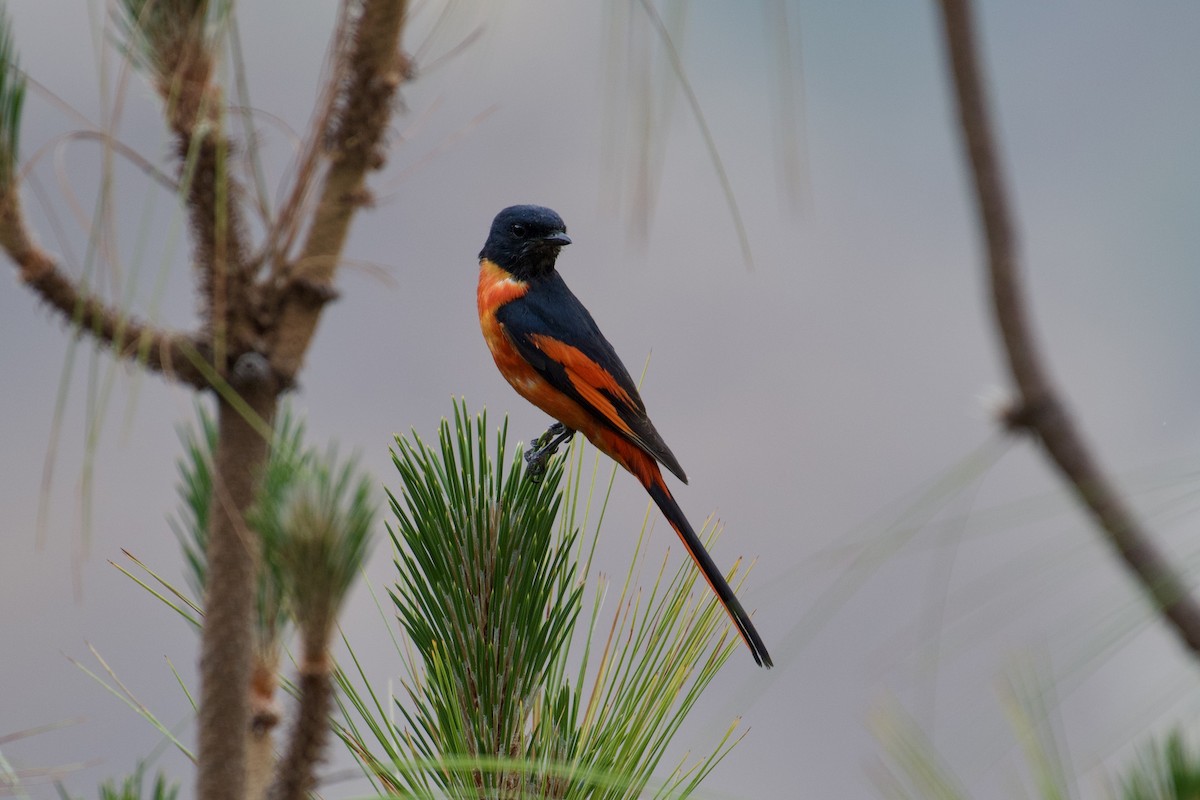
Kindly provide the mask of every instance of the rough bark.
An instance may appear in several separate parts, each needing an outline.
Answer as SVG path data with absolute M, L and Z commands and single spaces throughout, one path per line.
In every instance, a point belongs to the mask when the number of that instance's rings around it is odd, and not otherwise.
M 7 197 L 0 198 L 0 244 L 19 269 L 20 278 L 45 304 L 75 329 L 89 334 L 101 345 L 110 347 L 118 358 L 132 360 L 171 379 L 199 388 L 208 385 L 205 376 L 198 364 L 207 358 L 207 344 L 200 336 L 162 330 L 135 318 L 80 288 L 76 281 L 65 274 L 54 259 L 34 241 L 25 223 L 16 189 L 12 188 Z
M 218 411 L 218 441 L 214 461 L 214 493 L 208 545 L 208 573 L 205 602 L 205 618 L 200 665 L 201 699 L 199 710 L 197 797 L 201 800 L 245 798 L 246 776 L 246 736 L 250 726 L 250 683 L 252 659 L 255 582 L 260 556 L 260 541 L 245 525 L 245 514 L 255 499 L 270 444 L 257 426 L 240 411 L 221 398 Z M 271 426 L 278 400 L 278 388 L 265 380 L 235 386 L 241 397 L 261 422 Z

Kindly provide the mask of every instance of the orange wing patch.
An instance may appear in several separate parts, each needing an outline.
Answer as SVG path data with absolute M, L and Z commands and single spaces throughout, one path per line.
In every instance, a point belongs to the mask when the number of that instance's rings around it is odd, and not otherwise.
M 622 417 L 606 394 L 616 398 L 630 409 L 635 409 L 637 405 L 624 387 L 606 370 L 575 347 L 545 335 L 534 334 L 529 336 L 530 341 L 552 359 L 563 366 L 572 385 L 582 398 L 602 414 L 609 423 L 628 436 L 636 438 L 636 435 Z

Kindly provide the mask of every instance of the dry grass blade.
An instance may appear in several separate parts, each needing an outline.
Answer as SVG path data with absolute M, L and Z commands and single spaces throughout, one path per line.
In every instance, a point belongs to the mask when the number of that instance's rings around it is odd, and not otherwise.
M 680 84 L 705 145 L 717 177 L 732 220 L 746 267 L 752 271 L 754 264 L 749 238 L 732 184 L 698 98 L 687 75 L 682 59 L 663 20 L 650 0 L 638 0 L 662 43 L 673 71 Z

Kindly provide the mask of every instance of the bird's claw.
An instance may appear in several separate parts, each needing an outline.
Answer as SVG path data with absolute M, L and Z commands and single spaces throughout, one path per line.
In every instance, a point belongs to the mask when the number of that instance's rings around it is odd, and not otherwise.
M 560 445 L 572 437 L 574 432 L 561 423 L 555 423 L 531 443 L 531 448 L 525 451 L 526 473 L 530 480 L 535 483 L 540 482 L 546 473 L 548 459 L 556 454 Z
M 550 443 L 552 439 L 565 433 L 567 429 L 565 425 L 559 421 L 551 425 L 544 433 L 534 440 L 533 444 L 538 447 L 542 447 Z
M 526 466 L 526 472 L 527 476 L 532 483 L 540 483 L 544 476 L 547 468 L 546 463 L 548 454 L 538 450 L 527 450 L 524 455 Z

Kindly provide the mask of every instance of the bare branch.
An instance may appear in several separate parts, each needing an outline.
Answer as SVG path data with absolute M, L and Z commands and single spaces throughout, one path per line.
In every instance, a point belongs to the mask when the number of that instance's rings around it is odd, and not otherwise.
M 155 86 L 164 103 L 167 122 L 175 136 L 176 154 L 184 169 L 181 183 L 184 188 L 200 283 L 201 315 L 209 327 L 214 364 L 219 374 L 225 375 L 228 355 L 248 350 L 256 338 L 254 304 L 241 188 L 230 172 L 233 148 L 223 128 L 224 97 L 214 78 L 213 40 L 208 30 L 209 3 L 204 0 L 123 0 L 125 20 L 132 52 L 140 54 L 142 64 L 153 74 Z
M 1101 469 L 1058 396 L 1038 351 L 1023 297 L 1014 223 L 996 148 L 977 52 L 969 0 L 941 0 L 946 44 L 958 105 L 959 119 L 972 172 L 980 221 L 986 240 L 994 315 L 1020 395 L 1020 406 L 1005 419 L 1010 426 L 1022 427 L 1036 434 L 1045 451 L 1136 579 L 1194 656 L 1200 656 L 1200 608 L 1189 595 L 1185 583 L 1142 528 Z
M 254 341 L 256 333 L 252 324 L 254 303 L 243 216 L 241 189 L 230 173 L 231 147 L 224 135 L 211 131 L 186 141 L 180 134 L 179 144 L 180 156 L 190 167 L 190 180 L 185 178 L 188 210 L 200 280 L 200 295 L 207 305 L 205 317 L 210 321 L 215 365 L 220 373 L 225 373 L 227 352 L 236 352 Z
M 268 800 L 305 800 L 315 787 L 315 768 L 324 756 L 324 750 L 330 727 L 330 715 L 333 709 L 333 688 L 327 662 L 312 664 L 305 662 L 298 680 L 298 695 L 297 714 L 289 738 L 289 744 L 278 765 L 277 776 L 268 793 Z
M 286 199 L 281 205 L 266 240 L 265 252 L 274 259 L 272 280 L 282 280 L 287 267 L 286 257 L 291 251 L 304 219 L 308 216 L 315 191 L 314 187 L 316 180 L 322 173 L 321 157 L 325 143 L 325 136 L 339 96 L 340 77 L 348 67 L 354 17 L 352 0 L 343 0 L 339 10 L 337 26 L 331 39 L 326 68 L 328 74 L 322 82 L 322 88 L 308 133 L 297 158 L 292 188 Z
M 330 165 L 324 176 L 315 213 L 299 256 L 280 289 L 280 309 L 271 349 L 275 371 L 286 380 L 298 373 L 315 330 L 325 299 L 334 296 L 327 290 L 337 267 L 354 213 L 370 201 L 364 186 L 366 171 L 380 168 L 384 162 L 382 147 L 398 86 L 410 74 L 407 60 L 397 49 L 407 10 L 407 0 L 365 0 L 353 27 L 346 73 L 343 77 L 326 136 Z
M 93 336 L 97 341 L 110 347 L 118 357 L 135 361 L 167 377 L 197 388 L 204 388 L 209 384 L 196 363 L 207 346 L 196 337 L 158 329 L 144 322 L 134 319 L 95 296 L 82 293 L 74 280 L 63 273 L 54 259 L 34 242 L 26 226 L 17 194 L 14 189 L 0 199 L 0 244 L 19 268 L 21 278 L 42 300 L 76 328 Z

